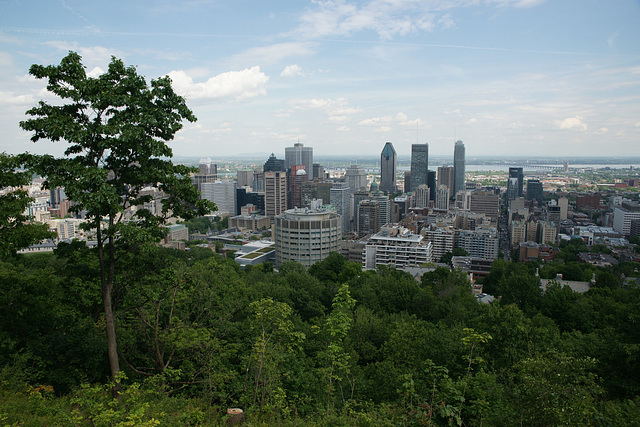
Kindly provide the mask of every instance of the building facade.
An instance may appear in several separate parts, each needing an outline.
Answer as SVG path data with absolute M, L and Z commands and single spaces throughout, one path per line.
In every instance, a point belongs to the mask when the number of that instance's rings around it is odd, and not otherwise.
M 295 165 L 305 165 L 305 169 L 307 172 L 307 180 L 311 181 L 313 178 L 313 147 L 304 147 L 304 144 L 298 142 L 292 147 L 285 147 L 285 167 L 287 171 Z
M 396 182 L 397 156 L 396 152 L 391 142 L 387 142 L 384 147 L 381 153 L 381 179 L 379 187 L 380 191 L 387 193 L 394 193 L 396 190 Z
M 421 185 L 428 185 L 428 144 L 412 144 L 411 158 L 410 181 L 409 192 L 413 192 Z
M 287 176 L 286 172 L 264 172 L 265 190 L 265 214 L 270 217 L 273 218 L 286 210 L 287 202 Z
M 398 225 L 387 225 L 382 228 L 380 232 L 372 236 L 367 243 L 363 255 L 363 267 L 366 269 L 374 269 L 381 265 L 393 266 L 399 268 L 413 266 L 418 266 L 432 262 L 432 246 L 430 242 L 425 241 L 423 236 L 412 233 L 407 229 Z
M 457 194 L 457 192 L 465 190 L 465 175 L 466 171 L 465 148 L 464 144 L 461 140 L 455 141 L 454 150 L 454 183 L 453 194 Z
M 286 261 L 296 261 L 307 267 L 325 259 L 332 252 L 341 252 L 340 242 L 342 237 L 342 223 L 340 215 L 334 212 L 320 209 L 304 209 L 291 209 L 275 217 L 274 228 L 274 240 L 276 244 L 276 255 L 275 264 L 278 269 Z

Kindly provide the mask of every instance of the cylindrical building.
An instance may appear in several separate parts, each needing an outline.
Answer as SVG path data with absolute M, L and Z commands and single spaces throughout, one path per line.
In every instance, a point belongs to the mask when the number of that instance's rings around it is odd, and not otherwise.
M 340 242 L 342 237 L 342 217 L 333 211 L 310 209 L 294 209 L 286 210 L 282 215 L 276 216 L 274 226 L 274 238 L 276 245 L 276 259 L 275 264 L 277 269 L 285 261 L 291 260 L 299 262 L 307 267 L 326 258 L 332 252 L 341 252 Z

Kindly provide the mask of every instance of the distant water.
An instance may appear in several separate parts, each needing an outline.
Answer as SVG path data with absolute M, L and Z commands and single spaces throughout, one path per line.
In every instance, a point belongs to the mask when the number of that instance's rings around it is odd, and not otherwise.
M 601 169 L 605 168 L 616 169 L 628 169 L 633 166 L 634 171 L 640 171 L 640 165 L 639 163 L 623 165 L 625 164 L 573 164 L 569 163 L 569 169 Z M 504 165 L 470 165 L 466 164 L 466 172 L 481 171 L 493 171 L 508 172 L 509 168 L 514 166 Z M 525 165 L 523 165 L 523 171 L 540 172 L 546 171 L 545 169 L 529 168 Z M 554 165 L 542 165 L 545 166 L 556 166 Z

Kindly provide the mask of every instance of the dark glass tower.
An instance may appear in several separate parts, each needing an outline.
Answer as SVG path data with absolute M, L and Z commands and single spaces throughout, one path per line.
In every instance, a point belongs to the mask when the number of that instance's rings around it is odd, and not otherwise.
M 428 185 L 428 144 L 424 144 L 412 144 L 411 161 L 410 191 L 415 191 L 419 185 Z
M 387 142 L 384 147 L 381 154 L 381 180 L 379 190 L 386 193 L 394 193 L 396 189 L 395 181 L 396 177 L 397 161 L 397 154 L 391 142 Z

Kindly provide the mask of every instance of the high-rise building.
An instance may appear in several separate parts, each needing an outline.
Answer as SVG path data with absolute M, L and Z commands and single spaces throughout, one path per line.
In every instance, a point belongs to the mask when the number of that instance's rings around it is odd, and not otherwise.
M 434 224 L 432 224 L 421 230 L 421 235 L 424 235 L 425 240 L 431 242 L 433 249 L 433 259 L 437 262 L 448 252 L 452 252 L 454 248 L 455 234 L 454 228 L 450 227 L 439 227 Z
M 254 175 L 254 171 L 251 169 L 243 169 L 237 171 L 237 186 L 240 187 L 252 187 L 253 185 Z
M 414 191 L 421 185 L 428 185 L 428 144 L 412 144 L 411 160 L 410 191 Z
M 253 192 L 249 192 L 244 188 L 237 188 L 236 190 L 237 200 L 236 205 L 237 203 L 236 215 L 241 215 L 242 211 L 242 207 L 244 207 L 248 205 L 252 205 L 256 211 L 260 213 L 264 213 L 265 209 L 265 197 L 264 193 Z
M 454 167 L 450 166 L 442 166 L 437 168 L 437 189 L 441 186 L 446 186 L 449 190 L 450 194 L 455 194 L 453 193 L 454 187 L 454 180 L 455 178 Z
M 217 212 L 221 214 L 225 213 L 231 216 L 235 216 L 237 211 L 236 204 L 237 197 L 236 190 L 236 182 L 229 180 L 220 180 L 213 182 L 205 182 L 201 184 L 201 192 L 202 198 L 214 202 L 218 208 Z
M 537 179 L 529 179 L 527 181 L 526 200 L 537 200 L 538 206 L 542 206 L 543 200 L 543 186 L 541 182 Z
M 356 191 L 365 190 L 367 189 L 367 175 L 364 169 L 359 165 L 350 165 L 347 169 L 345 173 L 345 178 L 350 188 L 352 193 Z
M 286 171 L 285 160 L 277 159 L 273 153 L 272 153 L 264 165 L 263 172 L 282 172 Z
M 321 164 L 317 163 L 313 163 L 313 172 L 312 179 L 325 179 L 325 175 L 324 168 Z
M 621 206 L 615 207 L 614 211 L 613 228 L 618 232 L 626 236 L 631 236 L 631 222 L 634 220 L 640 219 L 640 204 L 632 202 L 623 202 Z
M 331 252 L 340 252 L 340 243 L 342 236 L 341 216 L 333 211 L 318 209 L 290 209 L 275 217 L 274 228 L 275 252 L 276 256 L 275 265 L 279 267 L 286 261 L 296 261 L 308 267 L 328 257 Z
M 200 159 L 198 167 L 199 172 L 192 176 L 192 182 L 194 186 L 199 190 L 197 191 L 202 191 L 201 183 L 209 183 L 217 181 L 217 165 L 213 163 L 210 158 L 204 158 Z
M 409 193 L 412 191 L 411 188 L 411 171 L 405 171 L 404 174 L 404 190 L 403 188 L 404 193 Z
M 499 216 L 499 196 L 492 191 L 476 191 L 471 195 L 470 208 L 471 212 L 480 213 L 484 213 L 488 218 L 497 219 Z
M 428 185 L 430 193 L 429 194 L 429 200 L 434 201 L 435 201 L 436 185 L 436 171 L 433 171 L 429 170 L 428 173 Z
M 287 202 L 287 176 L 286 172 L 264 172 L 265 190 L 265 214 L 272 218 L 280 214 L 286 210 Z
M 396 180 L 397 158 L 396 160 L 397 154 L 391 142 L 387 142 L 384 147 L 381 153 L 381 179 L 379 187 L 379 190 L 386 193 L 394 193 L 396 190 L 396 185 L 395 180 Z
M 310 207 L 311 202 L 315 199 L 321 199 L 323 204 L 330 204 L 330 191 L 333 186 L 333 181 L 325 180 L 323 181 L 315 179 L 314 181 L 306 182 L 302 183 L 302 207 Z
M 454 189 L 453 194 L 457 194 L 458 190 L 459 191 L 465 190 L 465 175 L 466 169 L 465 152 L 465 148 L 464 144 L 461 140 L 455 141 L 454 152 Z
M 350 230 L 350 215 L 351 209 L 350 205 L 351 199 L 351 192 L 347 182 L 335 182 L 330 191 L 330 204 L 335 208 L 337 213 L 342 216 L 342 229 L 343 233 L 348 233 Z
M 479 229 L 471 231 L 462 231 L 457 235 L 456 242 L 456 247 L 464 249 L 468 252 L 469 256 L 474 257 L 488 259 L 495 259 L 498 257 L 499 247 L 499 240 L 496 228 L 491 228 L 489 229 Z
M 524 176 L 522 167 L 509 167 L 509 174 L 508 189 L 507 191 L 508 195 L 508 199 L 511 200 L 516 197 L 523 197 L 524 193 Z M 511 179 L 517 179 L 514 181 Z
M 430 188 L 426 185 L 420 185 L 415 191 L 415 207 L 420 208 L 428 208 L 430 204 L 429 202 L 430 200 Z
M 313 180 L 313 147 L 304 147 L 304 144 L 298 142 L 292 147 L 285 147 L 285 167 L 287 171 L 295 165 L 305 165 L 305 169 L 307 172 L 307 180 Z
M 303 207 L 302 200 L 302 187 L 303 183 L 308 182 L 306 169 L 306 165 L 292 165 L 288 176 L 289 180 L 288 187 L 288 208 L 292 209 L 297 207 L 301 208 Z
M 435 209 L 441 210 L 445 210 L 445 211 L 449 209 L 449 201 L 450 197 L 449 188 L 445 185 L 439 185 L 436 192 Z
M 358 206 L 356 220 L 356 227 L 359 238 L 370 234 L 374 234 L 378 232 L 383 224 L 381 223 L 380 214 L 381 207 L 379 201 L 369 200 L 362 200 Z

